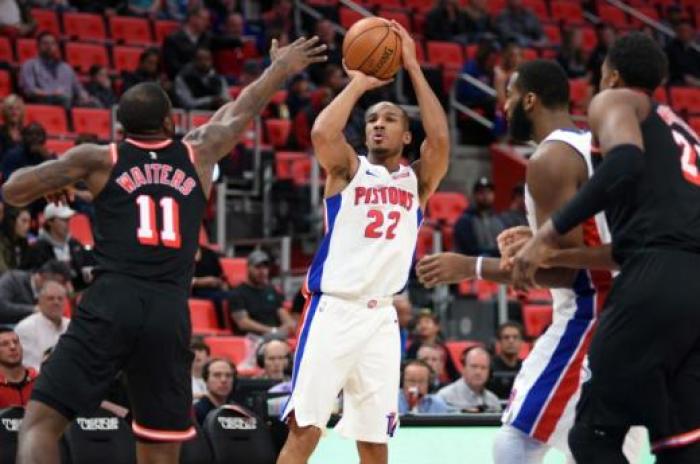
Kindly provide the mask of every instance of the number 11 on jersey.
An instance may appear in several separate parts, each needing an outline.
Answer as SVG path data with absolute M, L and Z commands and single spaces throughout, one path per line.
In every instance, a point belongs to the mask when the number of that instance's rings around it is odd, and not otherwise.
M 136 200 L 139 210 L 139 226 L 137 230 L 137 237 L 139 242 L 144 245 L 157 246 L 160 242 L 164 246 L 171 248 L 180 248 L 181 244 L 181 240 L 179 226 L 179 204 L 171 197 L 163 197 L 160 201 L 160 205 L 162 212 L 163 227 L 159 235 L 156 229 L 156 208 L 155 203 L 152 197 L 148 195 L 139 195 Z

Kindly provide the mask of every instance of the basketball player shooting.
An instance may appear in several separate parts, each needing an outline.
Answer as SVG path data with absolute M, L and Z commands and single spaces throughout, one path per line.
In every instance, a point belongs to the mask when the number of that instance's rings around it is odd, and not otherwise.
M 187 303 L 201 224 L 215 164 L 232 150 L 242 134 L 286 79 L 310 64 L 325 61 L 325 45 L 317 46 L 318 38 L 300 39 L 281 49 L 274 40 L 271 51 L 272 62 L 260 78 L 245 88 L 237 100 L 220 108 L 206 124 L 188 133 L 182 141 L 173 139 L 174 129 L 169 98 L 158 85 L 147 83 L 131 87 L 120 99 L 117 116 L 125 131 L 126 140 L 106 146 L 86 144 L 75 147 L 56 160 L 16 171 L 2 187 L 3 199 L 11 205 L 23 206 L 43 196 L 62 197 L 77 181 L 84 181 L 93 195 L 96 214 L 95 233 L 96 279 L 85 293 L 67 331 L 43 368 L 29 401 L 19 435 L 18 464 L 58 464 L 59 456 L 58 440 L 71 420 L 79 414 L 94 413 L 120 370 L 126 373 L 133 417 L 132 429 L 137 439 L 138 464 L 178 463 L 180 442 L 193 438 L 196 432 L 191 423 L 190 337 L 191 329 Z
M 288 439 L 278 459 L 278 464 L 306 464 L 326 426 L 339 393 L 343 392 L 343 415 L 335 430 L 341 435 L 356 440 L 361 464 L 386 464 L 388 459 L 387 442 L 397 425 L 400 354 L 399 330 L 392 297 L 405 287 L 410 271 L 423 208 L 447 171 L 449 152 L 448 126 L 443 108 L 423 75 L 416 57 L 415 44 L 407 32 L 395 23 L 391 26 L 401 39 L 401 58 L 415 90 L 426 135 L 420 150 L 420 159 L 408 167 L 400 164 L 404 146 L 411 141 L 406 112 L 391 102 L 381 102 L 369 108 L 365 115 L 367 157 L 358 155 L 345 139 L 343 131 L 353 108 L 365 92 L 389 83 L 356 71 L 348 71 L 350 80 L 346 87 L 317 117 L 311 134 L 316 156 L 327 174 L 325 189 L 326 234 L 310 267 L 305 287 L 309 295 L 300 330 L 293 375 L 293 392 L 283 414 L 289 425 Z

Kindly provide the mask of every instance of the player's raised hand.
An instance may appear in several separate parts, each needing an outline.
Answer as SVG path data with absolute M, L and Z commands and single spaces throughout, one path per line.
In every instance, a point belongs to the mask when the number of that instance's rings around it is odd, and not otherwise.
M 402 63 L 406 70 L 420 66 L 417 58 L 415 42 L 408 32 L 401 24 L 394 20 L 391 20 L 392 29 L 398 34 L 401 39 L 401 53 Z
M 343 60 L 343 67 L 346 73 L 349 77 L 352 82 L 358 83 L 362 85 L 365 91 L 380 87 L 388 84 L 392 82 L 393 78 L 391 79 L 383 80 L 366 74 L 360 71 L 356 70 L 352 70 L 348 69 L 346 65 L 345 60 Z
M 474 258 L 455 253 L 448 252 L 424 256 L 416 266 L 417 275 L 421 283 L 427 288 L 431 288 L 437 285 L 457 283 L 462 280 L 474 277 L 474 269 L 470 262 Z
M 311 64 L 328 61 L 325 52 L 328 47 L 324 44 L 318 45 L 319 39 L 316 35 L 309 39 L 302 37 L 283 47 L 279 47 L 277 39 L 272 40 L 270 51 L 270 56 L 273 62 L 284 66 L 289 75 L 296 74 Z

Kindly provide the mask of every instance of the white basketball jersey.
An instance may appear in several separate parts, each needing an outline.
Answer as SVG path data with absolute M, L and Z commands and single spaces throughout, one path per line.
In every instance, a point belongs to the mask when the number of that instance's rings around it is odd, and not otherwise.
M 581 155 L 586 164 L 589 178 L 594 174 L 591 152 L 592 134 L 586 131 L 558 129 L 549 134 L 541 143 L 556 141 L 565 143 L 574 148 L 577 153 Z M 588 246 L 595 246 L 612 242 L 604 213 L 602 212 L 584 223 L 584 243 Z M 553 301 L 554 318 L 561 317 L 567 318 L 573 316 L 576 311 L 576 293 L 574 289 L 551 289 Z M 534 202 L 526 184 L 525 195 L 528 223 L 533 231 L 537 230 L 536 210 Z M 591 283 L 595 286 L 598 279 L 593 278 Z
M 413 261 L 418 231 L 422 218 L 419 200 L 417 177 L 411 167 L 403 166 L 396 172 L 390 173 L 383 165 L 374 165 L 361 155 L 356 174 L 342 192 L 325 199 L 325 218 L 326 234 L 315 256 L 307 276 L 308 290 L 312 293 L 322 293 L 349 299 L 368 297 L 387 297 L 400 292 L 406 285 Z

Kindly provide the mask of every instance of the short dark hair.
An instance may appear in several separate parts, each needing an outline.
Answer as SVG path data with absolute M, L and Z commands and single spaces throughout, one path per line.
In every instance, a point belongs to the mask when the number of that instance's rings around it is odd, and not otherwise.
M 98 64 L 94 64 L 90 66 L 89 73 L 90 77 L 95 77 L 103 68 L 104 67 Z
M 167 95 L 159 85 L 149 82 L 144 82 L 136 85 L 127 90 L 120 99 L 117 111 L 117 118 L 123 127 L 126 133 L 137 134 L 147 134 L 159 132 L 163 127 L 164 121 L 171 110 L 171 103 Z
M 149 56 L 154 55 L 158 57 L 160 57 L 160 51 L 158 48 L 154 47 L 149 47 L 144 50 L 139 56 L 139 63 L 143 63 Z
M 209 356 L 211 353 L 210 347 L 207 344 L 200 340 L 196 340 L 191 343 L 190 347 L 191 351 L 205 351 Z
M 427 369 L 429 374 L 429 380 L 436 374 L 431 366 L 426 362 L 422 360 L 416 359 L 410 359 L 405 361 L 401 369 L 401 379 L 403 383 L 403 378 L 406 370 L 410 366 L 418 366 L 423 367 Z
M 202 369 L 202 377 L 205 382 L 207 382 L 209 377 L 209 373 L 211 365 L 217 362 L 223 362 L 227 364 L 231 367 L 233 374 L 233 379 L 234 389 L 238 376 L 238 372 L 235 364 L 228 359 L 221 357 L 216 357 L 218 358 L 213 358 L 207 361 L 204 365 Z
M 647 35 L 640 32 L 633 32 L 615 40 L 608 53 L 606 59 L 609 67 L 619 73 L 626 86 L 640 88 L 652 92 L 660 85 L 667 73 L 668 62 L 665 54 L 657 42 Z
M 537 59 L 520 64 L 517 70 L 518 74 L 517 79 L 514 85 L 523 93 L 531 92 L 535 94 L 546 108 L 554 109 L 568 106 L 570 97 L 569 92 L 569 82 L 565 71 L 556 61 L 541 59 Z
M 514 321 L 507 321 L 501 324 L 500 324 L 497 330 L 497 338 L 500 339 L 504 330 L 508 328 L 515 328 L 519 333 L 522 339 L 524 335 L 524 330 L 523 326 L 519 323 Z
M 377 107 L 378 105 L 387 103 L 392 105 L 398 108 L 403 118 L 404 126 L 408 131 L 410 127 L 410 118 L 407 111 L 401 106 L 393 102 L 389 101 L 381 101 L 376 103 L 368 108 L 365 112 L 364 116 L 366 121 L 368 113 L 371 109 Z
M 46 262 L 37 269 L 37 273 L 42 274 L 49 274 L 60 275 L 67 281 L 71 281 L 71 271 L 69 267 L 63 262 L 54 259 Z
M 14 328 L 7 326 L 3 326 L 5 325 L 1 326 L 0 327 L 0 334 L 5 333 L 15 333 L 15 332 Z

